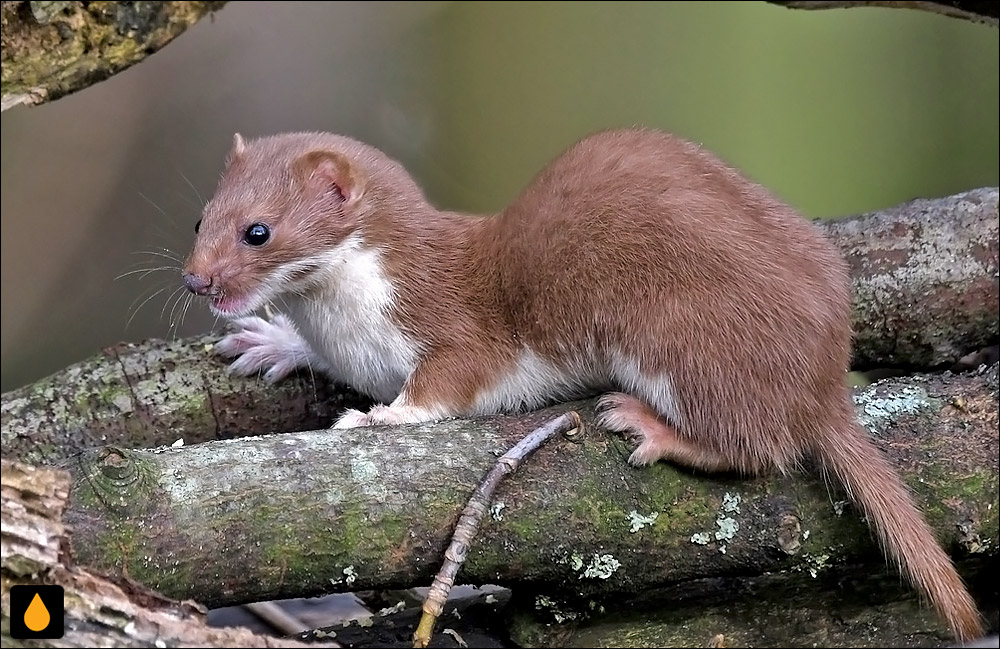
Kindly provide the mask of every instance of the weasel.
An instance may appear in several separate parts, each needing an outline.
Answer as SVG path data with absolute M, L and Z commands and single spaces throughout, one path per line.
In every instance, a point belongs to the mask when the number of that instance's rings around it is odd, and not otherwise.
M 606 392 L 599 400 L 599 423 L 638 441 L 629 462 L 644 466 L 662 459 L 703 471 L 790 472 L 808 455 L 839 480 L 872 523 L 884 547 L 962 641 L 983 635 L 976 604 L 890 463 L 857 423 L 845 377 L 851 357 L 851 296 L 847 263 L 812 223 L 708 151 L 684 139 L 652 129 L 611 130 L 586 137 L 555 158 L 502 212 L 486 216 L 461 214 L 434 208 L 402 165 L 376 148 L 344 136 L 325 133 L 289 133 L 248 141 L 236 134 L 218 190 L 205 207 L 182 279 L 192 292 L 210 299 L 213 312 L 234 320 L 238 330 L 216 344 L 235 372 L 276 381 L 300 367 L 311 366 L 379 401 L 370 411 L 347 410 L 333 427 L 417 423 L 449 417 L 530 410 L 551 402 Z M 268 304 L 285 312 L 268 321 L 251 314 Z

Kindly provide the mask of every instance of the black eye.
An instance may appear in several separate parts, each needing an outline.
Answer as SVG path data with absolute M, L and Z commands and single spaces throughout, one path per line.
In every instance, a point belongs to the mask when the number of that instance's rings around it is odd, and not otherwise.
M 248 227 L 245 232 L 243 240 L 248 244 L 252 246 L 260 246 L 266 243 L 270 237 L 270 230 L 268 226 L 260 223 L 256 223 Z
M 196 234 L 199 232 L 202 220 L 200 218 L 196 223 L 194 227 L 194 230 Z

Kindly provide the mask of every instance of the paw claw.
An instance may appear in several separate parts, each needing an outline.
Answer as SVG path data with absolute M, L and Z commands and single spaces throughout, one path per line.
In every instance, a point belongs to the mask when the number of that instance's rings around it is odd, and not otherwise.
M 656 448 L 651 443 L 643 442 L 633 451 L 628 460 L 629 464 L 638 467 L 648 466 L 653 464 L 662 457 L 660 450 Z

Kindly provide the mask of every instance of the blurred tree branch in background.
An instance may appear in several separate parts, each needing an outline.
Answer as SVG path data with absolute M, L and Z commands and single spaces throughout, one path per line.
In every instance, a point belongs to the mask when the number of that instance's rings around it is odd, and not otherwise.
M 3 64 L 0 79 L 0 111 L 19 105 L 36 105 L 57 99 L 112 76 L 156 52 L 206 15 L 223 8 L 226 1 L 92 2 L 51 1 L 4 1 L 0 7 L 0 60 Z M 801 9 L 820 9 L 874 6 L 918 9 L 997 26 L 1000 12 L 997 2 L 980 1 L 930 2 L 847 1 L 790 1 L 770 0 L 772 4 Z
M 872 1 L 818 0 L 768 0 L 770 3 L 796 9 L 807 9 L 811 10 L 824 9 L 867 7 L 897 8 L 916 9 L 986 24 L 997 26 L 1000 13 L 1000 3 L 988 0 L 972 1 L 960 0 L 949 2 L 876 0 Z
M 226 2 L 171 1 L 157 2 L 4 1 L 0 7 L 0 68 L 0 111 L 19 105 L 37 105 L 83 89 L 131 66 L 159 50 L 207 14 L 221 8 Z

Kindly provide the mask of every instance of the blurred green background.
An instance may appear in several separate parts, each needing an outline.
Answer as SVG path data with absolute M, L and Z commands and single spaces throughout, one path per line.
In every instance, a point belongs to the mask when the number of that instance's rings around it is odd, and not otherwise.
M 193 306 L 182 323 L 170 297 L 180 282 L 175 270 L 115 280 L 117 275 L 159 258 L 134 254 L 142 250 L 186 254 L 201 202 L 211 194 L 234 131 L 253 136 L 288 130 L 333 130 L 368 141 L 406 163 L 436 204 L 455 209 L 492 212 L 508 202 L 544 163 L 578 138 L 601 128 L 638 124 L 666 129 L 702 143 L 812 218 L 829 218 L 885 207 L 919 196 L 938 196 L 998 182 L 998 29 L 908 9 L 861 9 L 802 12 L 756 2 L 233 2 L 148 60 L 103 83 L 46 106 L 3 112 L 0 168 L 2 213 L 2 390 L 20 386 L 119 341 L 205 332 L 215 324 L 202 304 Z M 131 309 L 151 295 L 129 324 Z

